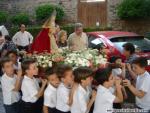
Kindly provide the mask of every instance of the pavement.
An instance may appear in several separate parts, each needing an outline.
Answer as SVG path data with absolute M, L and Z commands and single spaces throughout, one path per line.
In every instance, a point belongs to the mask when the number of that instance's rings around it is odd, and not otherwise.
M 0 113 L 5 113 L 4 107 L 3 104 L 3 98 L 2 94 L 1 83 L 0 85 Z

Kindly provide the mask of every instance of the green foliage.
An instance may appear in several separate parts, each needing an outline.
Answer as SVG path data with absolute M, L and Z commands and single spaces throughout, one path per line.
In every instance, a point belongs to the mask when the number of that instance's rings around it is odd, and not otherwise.
M 26 30 L 30 32 L 33 36 L 34 37 L 36 37 L 42 28 L 41 29 L 41 25 L 40 27 L 38 26 L 28 27 L 28 25 Z M 68 34 L 69 35 L 74 32 L 74 25 L 70 24 L 71 25 L 62 26 L 61 29 L 66 30 Z M 112 29 L 105 27 L 107 28 L 84 28 L 84 32 L 101 31 L 106 30 L 110 30 Z M 12 27 L 9 32 L 12 37 L 19 29 L 18 27 Z
M 6 12 L 2 11 L 0 11 L 0 24 L 5 24 L 3 23 L 7 22 L 7 20 L 8 14 Z
M 74 32 L 74 25 L 73 24 L 69 24 L 65 26 L 62 26 L 61 29 L 65 30 L 65 32 L 66 30 L 68 35 Z
M 62 7 L 58 5 L 55 5 L 47 4 L 45 5 L 41 5 L 36 8 L 36 18 L 39 22 L 40 21 L 47 19 L 49 16 L 50 18 L 50 16 L 55 9 L 57 12 L 56 20 L 60 21 L 61 20 L 63 19 L 64 15 L 64 11 Z
M 22 24 L 29 25 L 30 22 L 29 15 L 28 15 L 24 13 L 18 13 L 20 14 L 16 14 L 16 15 L 11 17 L 10 20 L 12 23 L 12 24 L 17 25 Z
M 28 27 L 28 25 L 26 30 L 30 32 L 33 36 L 34 37 L 36 37 L 42 28 L 40 27 Z M 17 26 L 13 27 L 9 30 L 9 31 L 11 38 L 14 34 L 15 35 L 16 32 L 19 31 L 19 27 Z
M 117 10 L 117 14 L 119 18 L 124 19 L 136 19 L 149 18 L 150 16 L 150 6 L 149 8 L 150 4 L 150 0 L 123 0 L 123 1 L 122 3 L 118 5 Z

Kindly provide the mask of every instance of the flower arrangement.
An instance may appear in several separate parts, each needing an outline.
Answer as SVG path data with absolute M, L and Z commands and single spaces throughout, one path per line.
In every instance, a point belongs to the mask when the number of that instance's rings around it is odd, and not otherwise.
M 52 67 L 52 63 L 51 56 L 49 55 L 37 55 L 33 57 L 37 60 L 38 66 L 39 66 L 43 68 L 50 67 Z
M 61 63 L 68 64 L 74 67 L 84 66 L 91 67 L 97 67 L 102 64 L 106 64 L 107 62 L 106 56 L 102 54 L 100 54 L 98 50 L 94 49 L 89 49 L 82 51 L 70 51 L 66 48 L 60 53 L 56 53 L 50 54 L 46 53 L 48 54 L 35 55 L 32 57 L 36 58 L 39 66 L 44 68 L 48 67 L 52 67 L 52 63 L 55 62 Z
M 93 66 L 96 67 L 100 65 L 101 64 L 106 64 L 107 60 L 105 56 L 101 54 L 98 53 L 100 52 L 96 49 L 86 49 L 88 50 L 80 51 L 76 51 L 71 53 L 67 55 L 66 56 L 66 60 L 65 58 L 64 63 L 72 65 L 74 67 L 85 66 L 89 67 Z

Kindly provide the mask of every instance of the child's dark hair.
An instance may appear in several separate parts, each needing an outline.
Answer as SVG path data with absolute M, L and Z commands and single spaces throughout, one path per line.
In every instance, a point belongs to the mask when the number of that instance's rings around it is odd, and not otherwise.
M 28 59 L 24 59 L 21 66 L 24 73 L 25 73 L 26 70 L 28 70 L 31 64 L 36 63 L 36 60 L 31 58 L 26 58 Z
M 60 65 L 58 65 L 56 70 L 56 74 L 57 74 L 59 78 L 61 78 L 65 77 L 65 73 L 68 71 L 72 70 L 72 67 L 70 65 L 62 64 Z
M 8 35 L 6 35 L 5 38 L 7 41 L 11 41 L 11 37 Z
M 17 56 L 18 56 L 18 52 L 15 50 L 10 50 L 12 51 L 8 51 L 6 55 L 7 56 L 11 55 L 9 54 L 13 54 Z
M 96 71 L 95 78 L 96 81 L 99 86 L 99 84 L 103 85 L 104 83 L 104 82 L 108 81 L 110 76 L 112 72 L 112 69 L 109 67 L 101 69 L 100 69 Z
M 125 50 L 130 52 L 130 54 L 136 53 L 135 52 L 135 48 L 133 44 L 131 43 L 125 43 L 123 46 L 123 47 Z
M 45 74 L 47 77 L 52 75 L 52 74 L 56 73 L 56 69 L 53 67 L 48 67 L 45 72 Z
M 111 63 L 115 63 L 117 61 L 115 60 L 122 59 L 120 56 L 113 56 L 111 57 L 110 58 L 109 62 Z
M 135 59 L 132 61 L 132 64 L 136 64 L 143 68 L 149 65 L 148 64 L 147 58 L 141 57 L 139 57 Z
M 78 67 L 80 68 L 76 68 L 73 73 L 75 78 L 74 77 L 75 82 L 80 83 L 81 83 L 81 80 L 85 80 L 87 78 L 91 76 L 94 76 L 94 73 L 92 69 L 87 67 Z
M 11 59 L 7 57 L 5 57 L 0 60 L 1 67 L 4 67 L 5 63 L 10 62 L 11 62 Z

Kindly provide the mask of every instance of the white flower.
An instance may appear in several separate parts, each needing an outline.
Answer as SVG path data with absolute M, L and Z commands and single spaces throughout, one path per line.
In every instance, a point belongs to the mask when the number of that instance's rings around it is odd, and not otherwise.
M 52 62 L 50 60 L 48 66 L 51 67 L 52 67 Z

